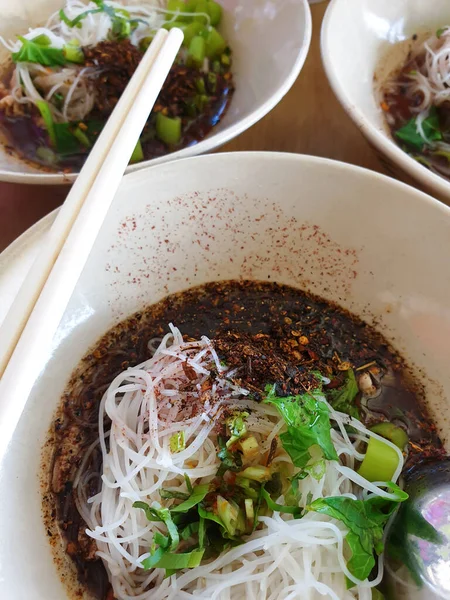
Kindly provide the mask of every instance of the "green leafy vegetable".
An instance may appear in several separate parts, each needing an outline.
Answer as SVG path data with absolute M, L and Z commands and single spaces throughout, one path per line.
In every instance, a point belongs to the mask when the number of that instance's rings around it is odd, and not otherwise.
M 112 19 L 112 28 L 109 36 L 118 40 L 127 38 L 131 33 L 138 26 L 139 22 L 148 23 L 141 19 L 130 19 L 130 13 L 123 9 L 116 9 L 102 0 L 92 0 L 99 7 L 95 9 L 89 9 L 80 14 L 72 20 L 68 18 L 62 8 L 59 13 L 60 18 L 69 28 L 81 28 L 83 20 L 90 14 L 106 13 Z
M 32 39 L 27 39 L 22 36 L 18 36 L 18 38 L 22 43 L 21 48 L 16 52 L 12 53 L 12 58 L 14 62 L 27 62 L 40 64 L 44 66 L 51 66 L 64 65 L 66 62 L 66 58 L 62 49 L 52 48 L 50 38 L 43 34 L 42 34 Z
M 202 505 L 198 505 L 198 513 L 201 518 L 212 521 L 217 524 L 222 528 L 225 529 L 224 523 L 223 522 L 214 512 L 206 510 Z
M 51 144 L 61 156 L 71 155 L 80 152 L 82 146 L 90 147 L 91 143 L 86 134 L 76 125 L 69 123 L 55 123 L 48 103 L 44 101 L 37 101 L 36 105 L 40 112 L 47 130 Z
M 417 117 L 414 117 L 403 126 L 395 132 L 396 136 L 410 146 L 417 150 L 422 150 L 423 146 L 429 142 L 442 140 L 442 133 L 440 129 L 439 119 L 437 111 L 435 107 L 432 107 L 427 118 L 422 123 L 422 127 L 425 137 L 424 139 L 420 134 L 417 127 Z
M 185 501 L 178 505 L 171 508 L 171 513 L 180 512 L 186 512 L 204 500 L 204 499 L 211 489 L 209 484 L 202 484 L 194 487 L 190 496 Z
M 436 37 L 439 39 L 448 28 L 449 27 L 441 27 L 443 28 L 439 28 L 436 32 Z
M 262 491 L 262 496 L 270 510 L 276 512 L 292 514 L 296 518 L 300 518 L 302 515 L 302 509 L 297 506 L 281 505 L 273 501 L 268 491 L 263 486 Z
M 151 507 L 145 502 L 138 501 L 133 504 L 133 508 L 139 508 L 145 511 L 146 516 L 149 521 L 157 521 L 162 522 L 165 524 L 169 534 L 170 541 L 169 550 L 175 550 L 179 543 L 179 535 L 178 530 L 172 519 L 169 509 L 165 508 L 159 508 Z
M 363 580 L 367 578 L 375 565 L 374 551 L 379 555 L 383 550 L 383 528 L 392 513 L 396 510 L 398 503 L 403 501 L 409 496 L 391 482 L 387 482 L 387 486 L 396 496 L 395 500 L 386 499 L 379 496 L 372 496 L 365 501 L 342 497 L 332 497 L 317 499 L 306 508 L 319 513 L 325 514 L 342 522 L 348 529 L 345 539 L 350 549 L 352 554 L 347 564 L 348 569 L 356 578 Z
M 193 492 L 193 487 L 190 479 L 187 473 L 186 474 L 185 472 L 184 477 L 186 484 L 188 490 L 190 494 Z
M 37 101 L 36 105 L 39 110 L 44 121 L 45 126 L 47 130 L 52 146 L 56 147 L 57 143 L 55 130 L 53 118 L 50 108 L 47 102 L 43 101 Z
M 277 397 L 273 386 L 266 397 L 265 402 L 275 405 L 283 417 L 287 425 L 287 432 L 280 434 L 280 439 L 284 448 L 291 458 L 296 467 L 304 468 L 313 457 L 310 451 L 313 446 L 319 447 L 324 458 L 330 460 L 338 460 L 338 456 L 331 440 L 331 427 L 328 408 L 322 400 L 323 396 L 320 390 L 297 396 Z
M 254 532 L 258 524 L 258 518 L 261 508 L 262 503 L 264 499 L 263 496 L 263 490 L 264 490 L 263 486 L 261 486 L 259 492 L 259 493 L 254 509 L 254 521 L 252 531 Z
M 359 412 L 354 402 L 359 392 L 359 390 L 353 369 L 349 369 L 346 373 L 346 378 L 344 384 L 340 388 L 334 389 L 326 390 L 325 394 L 328 400 L 335 410 L 346 413 L 359 420 Z
M 200 549 L 204 548 L 205 544 L 206 525 L 206 521 L 204 518 L 200 517 L 199 525 L 198 530 L 198 541 Z
M 92 144 L 85 132 L 78 126 L 73 129 L 72 133 L 73 135 L 83 147 L 87 148 L 91 148 Z
M 199 522 L 197 521 L 187 525 L 187 526 L 182 529 L 180 533 L 180 537 L 184 540 L 186 540 L 190 538 L 197 533 L 198 533 L 199 529 Z
M 184 430 L 177 432 L 172 435 L 169 440 L 169 444 L 170 450 L 173 453 L 179 452 L 185 449 L 185 434 Z
M 128 19 L 121 17 L 116 17 L 113 19 L 112 32 L 112 38 L 119 40 L 127 38 L 131 33 L 133 28 L 131 23 Z M 133 27 L 136 28 L 137 24 Z
M 162 550 L 162 554 L 157 552 L 162 548 L 160 546 L 154 554 L 143 561 L 144 569 L 161 568 L 172 571 L 176 571 L 182 569 L 194 568 L 200 565 L 205 550 L 203 549 L 194 550 L 190 552 L 182 553 L 173 553 Z M 155 557 L 159 557 L 155 563 Z
M 184 500 L 188 499 L 190 494 L 188 493 L 176 491 L 169 490 L 162 488 L 159 492 L 162 499 L 177 499 Z
M 277 496 L 277 497 L 281 495 L 282 489 L 282 485 L 281 476 L 280 472 L 274 472 L 270 480 L 264 485 L 265 489 L 269 494 Z
M 258 491 L 254 481 L 238 476 L 236 478 L 235 485 L 242 489 L 244 492 L 245 496 L 254 500 L 258 499 Z
M 54 123 L 54 131 L 56 139 L 56 147 L 58 154 L 63 156 L 75 154 L 80 152 L 80 143 L 74 133 L 73 126 L 69 123 Z
M 319 482 L 326 473 L 326 463 L 324 459 L 320 459 L 320 460 L 308 465 L 303 469 L 304 473 L 311 476 Z
M 234 536 L 237 530 L 237 524 L 239 512 L 239 506 L 235 502 L 227 500 L 220 495 L 217 495 L 217 512 L 225 528 L 229 535 Z
M 77 16 L 72 20 L 68 18 L 63 9 L 59 10 L 59 17 L 68 27 L 72 28 L 76 27 L 81 29 L 82 24 L 81 22 L 90 14 L 94 14 L 103 12 L 103 8 L 98 8 L 96 9 L 92 9 L 85 11 Z

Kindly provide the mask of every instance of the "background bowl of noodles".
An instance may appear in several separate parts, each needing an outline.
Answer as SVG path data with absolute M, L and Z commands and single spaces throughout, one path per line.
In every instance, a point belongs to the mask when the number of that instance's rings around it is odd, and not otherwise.
M 364 2 L 349 0 L 333 0 L 328 8 L 322 27 L 322 56 L 327 76 L 335 94 L 348 114 L 373 147 L 383 165 L 394 175 L 408 182 L 413 183 L 447 203 L 450 199 L 450 183 L 445 178 L 425 167 L 401 148 L 401 141 L 391 135 L 379 91 L 390 76 L 407 63 L 409 51 L 450 23 L 450 12 L 448 3 L 444 0 L 430 0 L 426 2 L 419 0 L 371 0 Z
M 233 56 L 232 72 L 235 89 L 231 103 L 225 115 L 205 139 L 169 154 L 129 166 L 129 171 L 175 158 L 187 157 L 213 150 L 241 133 L 268 113 L 288 91 L 299 74 L 308 52 L 311 36 L 311 20 L 309 6 L 306 0 L 287 0 L 279 7 L 266 0 L 249 0 L 245 2 L 234 0 L 223 0 L 224 15 L 219 28 L 232 50 Z M 18 157 L 9 139 L 2 134 L 0 149 L 0 180 L 27 183 L 53 184 L 70 183 L 76 177 L 76 173 L 65 173 L 34 165 Z M 7 40 L 15 40 L 17 35 L 27 32 L 28 28 L 44 25 L 50 16 L 64 6 L 64 2 L 56 0 L 40 0 L 31 2 L 22 1 L 12 6 L 6 2 L 3 7 L 3 17 L 0 28 L 0 36 Z M 0 61 L 7 72 L 11 54 L 3 45 L 0 49 Z M 167 2 L 158 2 L 157 6 L 165 6 Z
M 42 497 L 48 497 L 49 456 L 53 441 L 40 454 L 62 395 L 75 367 L 108 329 L 168 295 L 209 282 L 234 279 L 286 284 L 312 292 L 351 311 L 376 327 L 399 350 L 422 383 L 429 407 L 444 441 L 449 433 L 448 411 L 450 342 L 449 279 L 443 276 L 450 236 L 450 209 L 422 193 L 386 177 L 348 165 L 322 159 L 285 154 L 243 153 L 199 157 L 176 161 L 125 176 L 50 348 L 42 348 L 47 363 L 35 383 L 24 410 L 9 406 L 7 396 L 0 398 L 0 433 L 5 453 L 1 456 L 0 511 L 2 577 L 0 581 L 1 597 L 59 600 L 83 592 L 76 580 L 73 563 L 64 556 L 53 513 L 41 514 Z M 95 360 L 101 377 L 102 351 L 86 359 Z

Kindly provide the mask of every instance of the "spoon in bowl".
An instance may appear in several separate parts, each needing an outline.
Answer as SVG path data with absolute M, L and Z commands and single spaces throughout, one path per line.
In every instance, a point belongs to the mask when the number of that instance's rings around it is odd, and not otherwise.
M 405 490 L 409 493 L 409 498 L 400 509 L 389 530 L 386 546 L 386 574 L 388 597 L 397 600 L 427 600 L 450 599 L 450 456 L 442 460 L 425 462 L 411 469 L 405 476 Z

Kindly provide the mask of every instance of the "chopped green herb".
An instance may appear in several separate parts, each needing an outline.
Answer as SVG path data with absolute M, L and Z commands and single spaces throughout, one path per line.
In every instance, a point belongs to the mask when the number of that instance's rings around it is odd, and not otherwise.
M 448 27 L 441 27 L 443 28 L 439 28 L 436 32 L 436 36 L 438 39 L 442 36 L 445 31 L 447 31 Z
M 222 437 L 219 436 L 218 441 L 220 448 L 221 448 L 217 454 L 217 457 L 221 460 L 221 464 L 216 475 L 221 476 L 228 470 L 236 472 L 240 471 L 242 464 L 242 460 L 241 456 L 239 452 L 231 452 L 227 449 L 226 444 Z
M 151 507 L 145 502 L 138 501 L 133 504 L 133 508 L 138 508 L 144 510 L 147 518 L 150 521 L 154 521 L 163 522 L 166 526 L 169 534 L 170 540 L 169 550 L 175 550 L 179 543 L 179 535 L 178 530 L 172 519 L 169 509 L 165 508 L 161 508 Z
M 98 8 L 96 9 L 92 9 L 85 11 L 72 20 L 68 18 L 63 9 L 59 10 L 59 17 L 68 27 L 73 28 L 75 27 L 80 28 L 82 27 L 81 21 L 85 19 L 89 14 L 93 14 L 103 12 L 103 8 Z
M 280 472 L 274 472 L 270 480 L 265 484 L 265 488 L 271 495 L 280 496 L 282 491 L 282 485 L 281 476 Z
M 67 123 L 54 123 L 54 131 L 56 139 L 56 148 L 58 153 L 62 156 L 71 155 L 80 152 L 80 143 L 74 133 L 74 129 L 73 124 Z
M 209 484 L 202 484 L 194 487 L 190 496 L 185 501 L 178 505 L 171 508 L 171 513 L 178 512 L 186 512 L 204 500 L 204 499 L 209 492 L 211 488 Z
M 198 532 L 198 541 L 200 549 L 204 548 L 205 544 L 206 524 L 206 520 L 202 517 L 200 517 Z
M 239 506 L 232 500 L 228 501 L 219 494 L 217 497 L 217 513 L 229 535 L 233 536 L 237 533 L 238 526 Z
M 200 565 L 204 553 L 204 549 L 194 550 L 190 552 L 182 553 L 173 553 L 159 547 L 154 554 L 143 561 L 143 565 L 144 569 L 161 568 L 172 571 L 176 571 L 182 569 L 194 568 Z
M 53 117 L 51 111 L 51 110 L 47 102 L 43 101 L 37 101 L 36 105 L 40 112 L 42 117 L 49 136 L 50 142 L 55 149 L 57 144 Z
M 226 424 L 229 430 L 231 438 L 226 442 L 227 449 L 247 433 L 247 429 L 246 425 L 245 420 L 248 416 L 248 412 L 243 412 L 235 415 L 227 419 L 226 420 Z
M 262 503 L 264 499 L 263 494 L 263 486 L 261 486 L 259 492 L 257 500 L 255 505 L 254 512 L 254 521 L 252 531 L 254 532 L 258 524 L 258 518 L 261 508 Z
M 240 477 L 253 481 L 260 482 L 266 482 L 270 480 L 272 476 L 271 472 L 269 468 L 261 465 L 257 465 L 253 466 L 250 466 L 243 470 L 245 471 L 240 472 Z
M 188 499 L 190 494 L 188 493 L 176 491 L 169 490 L 162 488 L 161 488 L 159 492 L 162 499 L 177 499 L 184 500 Z
M 354 402 L 359 392 L 359 390 L 353 369 L 349 369 L 346 373 L 346 378 L 343 386 L 336 389 L 325 390 L 325 394 L 328 400 L 335 410 L 346 413 L 359 420 L 359 412 Z
M 235 485 L 242 489 L 244 492 L 245 496 L 254 500 L 258 499 L 258 493 L 257 486 L 254 482 L 249 479 L 238 476 L 236 478 Z
M 92 144 L 89 139 L 85 132 L 78 126 L 76 127 L 75 127 L 73 131 L 73 135 L 83 147 L 87 148 L 91 148 Z
M 201 518 L 206 519 L 212 521 L 220 526 L 220 527 L 225 528 L 223 521 L 217 516 L 214 512 L 207 510 L 200 504 L 199 506 L 198 504 L 198 513 Z
M 184 540 L 186 540 L 190 538 L 197 533 L 198 533 L 199 529 L 199 522 L 194 522 L 189 524 L 181 530 L 180 535 L 180 537 Z
M 281 505 L 273 501 L 268 491 L 263 486 L 262 491 L 262 497 L 266 502 L 269 509 L 275 512 L 285 513 L 292 514 L 296 518 L 300 518 L 302 515 L 302 509 L 297 506 Z
M 188 490 L 190 494 L 193 492 L 193 487 L 190 479 L 186 472 L 184 475 L 184 477 L 186 484 Z

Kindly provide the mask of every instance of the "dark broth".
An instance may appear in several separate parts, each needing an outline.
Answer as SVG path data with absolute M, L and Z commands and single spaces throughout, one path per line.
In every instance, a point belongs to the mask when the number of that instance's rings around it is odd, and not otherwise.
M 95 544 L 84 533 L 85 525 L 76 508 L 72 484 L 86 449 L 97 437 L 98 408 L 102 395 L 114 377 L 123 370 L 150 357 L 148 341 L 167 334 L 168 323 L 172 322 L 187 336 L 195 338 L 205 335 L 217 341 L 216 347 L 225 360 L 242 365 L 247 383 L 251 382 L 254 390 L 263 390 L 266 376 L 273 382 L 274 372 L 279 374 L 275 383 L 283 390 L 293 392 L 299 380 L 315 365 L 334 382 L 342 381 L 344 362 L 349 363 L 356 370 L 374 363 L 382 375 L 381 394 L 361 408 L 361 420 L 368 424 L 388 419 L 407 429 L 410 437 L 409 464 L 429 456 L 440 456 L 444 451 L 435 429 L 419 401 L 423 398 L 423 390 L 407 372 L 404 362 L 381 335 L 365 323 L 337 306 L 293 288 L 272 283 L 230 281 L 210 284 L 171 296 L 124 321 L 107 333 L 77 367 L 67 388 L 49 440 L 54 456 L 50 477 L 50 488 L 45 501 L 51 505 L 49 520 L 56 518 L 67 553 L 75 564 L 79 579 L 100 600 L 106 600 L 109 588 L 106 572 L 101 561 L 95 557 Z M 90 472 L 101 473 L 101 454 L 94 452 L 90 460 Z M 90 481 L 88 492 L 93 495 L 99 490 L 99 476 Z
M 225 115 L 233 96 L 234 86 L 229 67 L 222 67 L 221 73 L 211 73 L 214 78 L 214 90 L 208 87 L 208 74 L 203 74 L 196 68 L 174 65 L 158 98 L 141 136 L 141 142 L 144 160 L 150 160 L 195 145 L 206 137 Z M 0 109 L 0 126 L 6 140 L 6 151 L 47 171 L 77 172 L 81 169 L 89 153 L 89 149 L 79 145 L 78 150 L 65 154 L 54 153 L 48 135 L 38 111 L 34 106 L 28 108 L 22 116 L 11 116 Z M 181 117 L 181 139 L 177 145 L 169 145 L 158 139 L 155 133 L 156 110 L 160 110 L 172 117 Z M 95 127 L 89 135 L 90 142 L 94 143 L 115 106 L 111 102 L 107 110 L 95 108 L 87 117 L 87 122 L 95 123 Z M 200 108 L 195 108 L 194 103 L 199 96 L 195 84 L 198 79 L 205 81 L 207 102 Z M 113 92 L 119 97 L 130 78 L 127 74 Z M 51 149 L 56 160 L 49 163 L 41 153 L 42 149 Z M 6 70 L 2 81 L 7 89 L 13 72 L 11 67 Z M 76 127 L 78 122 L 70 125 Z
M 386 122 L 390 130 L 393 140 L 408 154 L 424 166 L 443 177 L 450 180 L 450 166 L 449 157 L 423 141 L 421 149 L 400 137 L 397 133 L 418 114 L 413 110 L 421 104 L 424 96 L 420 93 L 408 94 L 408 74 L 419 70 L 425 61 L 425 50 L 417 56 L 410 51 L 404 64 L 389 80 L 396 83 L 395 92 L 389 83 L 383 92 L 381 106 L 386 118 Z M 442 136 L 442 141 L 450 144 L 450 103 L 446 102 L 432 108 L 436 115 L 437 127 Z M 415 34 L 412 39 L 413 46 L 419 43 Z

